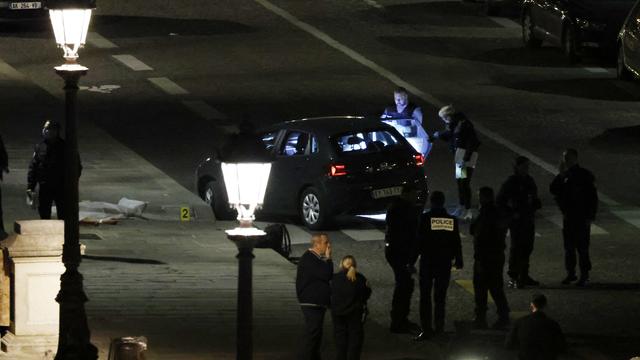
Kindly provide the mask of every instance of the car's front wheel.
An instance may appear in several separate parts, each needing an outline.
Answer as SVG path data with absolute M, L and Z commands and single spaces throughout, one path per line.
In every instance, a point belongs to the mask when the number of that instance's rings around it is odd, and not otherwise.
M 299 202 L 299 207 L 300 217 L 304 225 L 310 229 L 315 230 L 319 230 L 324 228 L 329 224 L 331 215 L 329 213 L 325 200 L 319 191 L 313 187 L 309 187 L 302 192 Z
M 529 10 L 524 13 L 522 24 L 522 37 L 524 45 L 529 48 L 537 48 L 541 46 L 543 40 L 536 38 L 534 30 L 535 25 L 532 18 L 530 10 Z
M 623 46 L 621 43 L 618 48 L 617 57 L 617 78 L 621 80 L 630 80 L 632 79 L 632 75 L 631 71 L 627 68 L 624 59 L 624 53 Z
M 230 209 L 228 205 L 222 196 L 216 188 L 216 181 L 209 181 L 205 186 L 201 194 L 201 196 L 206 203 L 211 207 L 214 214 L 217 220 L 232 220 L 236 217 L 234 211 Z

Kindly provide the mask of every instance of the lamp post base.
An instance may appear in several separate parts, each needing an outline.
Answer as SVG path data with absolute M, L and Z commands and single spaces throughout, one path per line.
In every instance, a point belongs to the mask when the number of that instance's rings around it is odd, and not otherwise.
M 260 230 L 253 228 L 257 232 L 250 232 L 258 235 L 234 235 L 238 229 L 246 230 L 249 228 L 239 228 L 227 231 L 229 240 L 235 243 L 238 248 L 238 282 L 237 305 L 237 341 L 236 360 L 251 360 L 253 353 L 253 329 L 252 322 L 253 318 L 252 299 L 252 263 L 254 258 L 253 249 L 258 242 L 263 239 L 265 233 Z

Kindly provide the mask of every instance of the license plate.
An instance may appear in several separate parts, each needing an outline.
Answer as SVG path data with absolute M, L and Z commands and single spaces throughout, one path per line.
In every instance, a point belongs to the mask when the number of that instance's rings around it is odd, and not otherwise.
M 8 7 L 12 10 L 22 10 L 35 9 L 39 9 L 43 6 L 41 2 L 19 2 L 17 3 L 10 3 L 10 7 Z
M 388 197 L 401 195 L 402 191 L 402 187 L 401 186 L 397 186 L 395 187 L 384 188 L 380 189 L 376 189 L 372 191 L 372 196 L 374 199 L 378 199 Z

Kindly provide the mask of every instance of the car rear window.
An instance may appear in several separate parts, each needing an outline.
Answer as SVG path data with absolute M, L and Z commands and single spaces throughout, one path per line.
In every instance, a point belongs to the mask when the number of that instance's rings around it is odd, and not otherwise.
M 386 129 L 375 129 L 377 130 L 357 131 L 340 134 L 332 137 L 332 140 L 339 154 L 347 154 L 372 153 L 386 151 L 405 146 L 398 139 L 396 135 Z

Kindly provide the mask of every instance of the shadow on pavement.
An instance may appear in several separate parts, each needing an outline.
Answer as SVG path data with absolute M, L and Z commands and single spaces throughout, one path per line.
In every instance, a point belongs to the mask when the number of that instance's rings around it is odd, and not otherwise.
M 551 67 L 603 66 L 603 60 L 597 56 L 585 57 L 579 65 L 570 65 L 560 49 L 552 47 L 544 47 L 537 49 L 528 49 L 523 46 L 520 39 L 515 37 L 509 38 L 492 38 L 434 37 L 406 36 L 383 36 L 378 38 L 379 42 L 397 50 L 413 53 L 435 56 L 448 57 L 481 62 L 512 66 Z
M 546 285 L 542 284 L 541 286 L 530 289 L 545 290 L 565 290 L 588 291 L 594 291 L 592 290 L 601 291 L 640 291 L 640 283 L 606 283 L 590 282 L 584 287 L 579 287 L 575 285 Z
M 613 80 L 605 78 L 588 79 L 573 79 L 553 80 L 539 81 L 509 82 L 507 79 L 504 83 L 498 79 L 495 83 L 508 88 L 531 92 L 576 97 L 596 100 L 619 101 L 636 101 L 640 100 L 640 94 L 634 94 L 616 86 Z
M 162 265 L 166 265 L 166 263 L 160 261 L 149 259 L 129 258 L 109 256 L 98 256 L 84 255 L 81 257 L 85 260 L 92 260 L 101 261 L 118 262 L 136 264 L 141 264 Z
M 393 24 L 420 24 L 438 26 L 471 27 L 501 27 L 488 18 L 483 13 L 483 6 L 480 2 L 476 4 L 446 1 L 444 2 L 428 2 L 387 6 L 385 8 L 385 12 L 381 14 L 383 20 Z M 456 19 L 452 22 L 452 16 Z
M 622 153 L 637 154 L 640 150 L 640 125 L 635 126 L 607 129 L 601 134 L 595 137 L 589 141 L 590 145 L 601 150 L 614 153 Z
M 41 18 L 31 19 L 23 21 L 0 23 L 0 37 L 15 37 L 20 38 L 43 39 L 53 39 L 53 35 L 50 21 L 48 16 Z
M 99 15 L 92 19 L 93 26 L 93 30 L 108 38 L 130 38 L 160 36 L 165 36 L 171 33 L 185 36 L 220 35 L 255 32 L 254 28 L 240 23 L 228 21 L 216 20 L 194 19 L 182 19 L 128 16 Z

